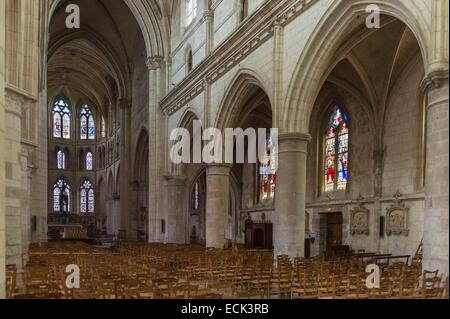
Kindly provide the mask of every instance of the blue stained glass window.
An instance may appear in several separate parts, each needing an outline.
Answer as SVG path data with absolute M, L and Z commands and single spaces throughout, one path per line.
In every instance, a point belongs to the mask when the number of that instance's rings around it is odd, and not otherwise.
M 65 213 L 70 212 L 70 204 L 71 200 L 70 193 L 70 187 L 63 178 L 60 178 L 55 184 L 53 188 L 53 208 L 54 212 L 63 212 Z
M 331 114 L 325 135 L 324 172 L 324 192 L 332 192 L 338 190 L 346 190 L 349 178 L 348 169 L 349 139 L 348 118 L 346 114 L 342 112 L 340 107 L 336 106 Z
M 81 108 L 80 115 L 80 137 L 82 140 L 91 139 L 95 139 L 95 124 L 93 114 L 90 107 L 88 105 L 84 104 Z
M 57 153 L 57 168 L 61 170 L 65 169 L 65 153 L 61 150 L 60 149 Z
M 93 156 L 92 152 L 88 152 L 86 156 L 86 170 L 90 171 L 93 170 Z
M 84 181 L 80 189 L 80 212 L 83 213 L 94 213 L 94 209 L 95 199 L 94 190 L 90 181 L 86 180 L 87 181 Z
M 196 182 L 194 188 L 194 209 L 197 210 L 199 209 L 199 184 L 200 183 Z
M 276 153 L 277 151 L 273 143 L 271 135 L 269 134 L 266 141 L 266 152 L 263 158 L 259 167 L 259 172 L 260 176 L 259 181 L 259 200 L 263 202 L 268 200 L 272 200 L 275 198 L 276 182 L 276 170 L 277 166 L 276 159 Z
M 69 103 L 62 99 L 58 99 L 54 104 L 52 110 L 52 119 L 53 137 L 56 138 L 70 139 L 71 115 Z

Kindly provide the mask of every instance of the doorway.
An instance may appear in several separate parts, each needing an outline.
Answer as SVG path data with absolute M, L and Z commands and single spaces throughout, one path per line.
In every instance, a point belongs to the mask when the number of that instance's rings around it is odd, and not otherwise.
M 343 229 L 343 217 L 342 213 L 333 213 L 331 214 L 327 214 L 327 251 L 330 251 L 336 246 L 342 245 L 343 237 L 342 231 Z
M 320 240 L 321 251 L 326 255 L 334 251 L 339 247 L 342 247 L 343 241 L 343 216 L 341 212 L 337 212 L 333 213 L 323 213 L 320 215 L 321 233 L 321 242 Z

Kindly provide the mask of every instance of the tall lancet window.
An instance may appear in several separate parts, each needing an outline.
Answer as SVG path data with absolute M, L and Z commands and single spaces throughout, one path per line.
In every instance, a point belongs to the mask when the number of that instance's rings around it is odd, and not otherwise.
M 185 6 L 186 22 L 186 26 L 188 26 L 193 22 L 196 17 L 197 13 L 197 0 L 185 0 Z
M 80 212 L 83 213 L 94 213 L 95 198 L 94 191 L 94 190 L 90 181 L 86 180 L 87 181 L 84 181 L 80 189 Z
M 80 137 L 83 141 L 84 140 L 90 139 L 91 140 L 95 139 L 95 124 L 93 114 L 90 107 L 88 105 L 84 104 L 81 108 L 80 113 Z
M 57 155 L 57 168 L 61 170 L 64 170 L 66 167 L 66 156 L 64 151 L 60 150 L 58 150 Z
M 94 166 L 93 159 L 93 153 L 89 151 L 86 155 L 86 170 L 88 171 L 92 171 Z
M 277 168 L 276 155 L 276 147 L 273 143 L 272 137 L 269 133 L 266 140 L 266 151 L 260 164 L 258 173 L 259 175 L 259 202 L 266 202 L 275 198 L 276 182 L 276 172 Z
M 324 141 L 325 145 L 324 164 L 324 192 L 331 192 L 341 190 L 346 190 L 349 177 L 348 171 L 349 149 L 349 138 L 348 117 L 339 106 L 336 106 L 330 116 L 326 131 Z
M 193 199 L 193 208 L 194 210 L 198 210 L 200 206 L 198 205 L 200 205 L 199 200 L 200 202 L 200 195 L 199 182 L 197 181 L 194 186 Z
M 52 110 L 53 137 L 55 138 L 70 139 L 71 119 L 71 111 L 68 102 L 62 99 L 58 99 L 54 104 Z
M 70 187 L 66 182 L 64 178 L 60 178 L 56 183 L 53 188 L 53 211 L 56 213 L 66 213 L 70 212 L 70 204 L 71 200 L 70 193 Z

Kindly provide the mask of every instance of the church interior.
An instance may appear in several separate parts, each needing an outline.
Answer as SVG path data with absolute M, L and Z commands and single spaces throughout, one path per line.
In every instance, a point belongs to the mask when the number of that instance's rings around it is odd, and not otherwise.
M 0 299 L 449 299 L 449 120 L 448 45 L 449 21 L 448 0 L 376 0 L 370 1 L 342 0 L 0 0 Z M 171 132 L 182 128 L 194 139 L 196 122 L 203 128 L 266 130 L 264 162 L 252 163 L 247 155 L 257 151 L 249 143 L 243 143 L 246 155 L 243 163 L 173 163 Z M 190 144 L 190 154 L 203 151 Z M 278 136 L 268 133 L 276 127 Z

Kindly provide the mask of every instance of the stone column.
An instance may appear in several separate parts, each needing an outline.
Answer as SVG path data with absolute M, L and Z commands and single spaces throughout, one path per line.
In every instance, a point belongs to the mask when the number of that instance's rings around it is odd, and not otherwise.
M 305 226 L 305 211 L 306 177 L 307 155 L 307 147 L 311 139 L 310 135 L 295 133 L 288 133 L 279 135 L 279 144 L 277 180 L 277 186 L 275 202 L 274 237 L 275 255 L 287 254 L 292 258 L 304 256 Z
M 131 103 L 125 98 L 123 98 L 118 101 L 121 118 L 121 123 L 120 166 L 120 221 L 120 229 L 125 230 L 126 232 L 127 239 L 133 240 L 137 240 L 137 225 L 133 225 L 133 218 L 136 212 L 133 212 L 130 202 L 130 195 L 131 182 L 130 178 L 131 148 L 130 149 L 131 141 L 131 132 L 130 128 L 131 124 Z
M 206 30 L 206 56 L 210 55 L 214 48 L 214 12 L 210 9 L 210 5 L 209 2 L 211 1 L 206 1 L 207 3 L 207 7 L 203 15 L 203 19 L 205 24 Z
M 24 196 L 22 186 L 22 171 L 21 154 L 22 150 L 21 139 L 22 104 L 24 103 L 24 98 L 18 94 L 6 88 L 5 93 L 6 100 L 5 117 L 4 126 L 6 130 L 5 139 L 6 144 L 4 150 L 8 150 L 5 154 L 5 171 L 6 184 L 5 193 L 6 227 L 6 264 L 13 264 L 17 266 L 18 281 L 20 279 L 23 267 L 22 244 L 22 200 Z
M 4 299 L 6 297 L 5 286 L 5 264 L 6 246 L 5 223 L 5 180 L 4 176 L 5 166 L 5 152 L 0 151 L 0 225 L 0 299 Z M 5 100 L 4 102 L 5 72 L 5 31 L 6 27 L 5 22 L 6 21 L 5 14 L 5 0 L 0 0 L 0 150 L 5 150 L 4 133 L 5 124 L 4 109 Z
M 218 164 L 208 166 L 207 170 L 206 193 L 206 247 L 223 248 L 225 242 L 225 231 L 227 226 L 227 222 L 229 207 L 229 186 L 230 166 Z
M 438 269 L 448 275 L 449 267 L 449 156 L 449 92 L 448 71 L 431 74 L 425 79 L 424 83 L 428 98 L 427 107 L 426 158 L 425 193 L 425 208 L 424 231 L 423 245 L 424 257 L 424 270 L 428 270 L 433 271 Z
M 164 59 L 158 55 L 147 59 L 147 65 L 149 72 L 149 182 L 148 219 L 149 225 L 148 229 L 149 233 L 149 242 L 162 242 L 164 237 L 160 230 L 160 227 L 162 219 L 159 213 L 161 203 L 160 198 L 162 193 L 161 190 L 163 178 L 164 162 L 164 154 L 161 130 L 161 126 L 164 122 L 164 118 L 159 106 L 159 103 L 164 93 L 165 82 L 164 79 Z
M 186 229 L 187 217 L 185 213 L 186 191 L 186 178 L 179 176 L 167 176 L 165 185 L 166 189 L 167 210 L 165 218 L 166 222 L 165 238 L 165 242 L 169 243 L 182 244 L 186 244 Z

